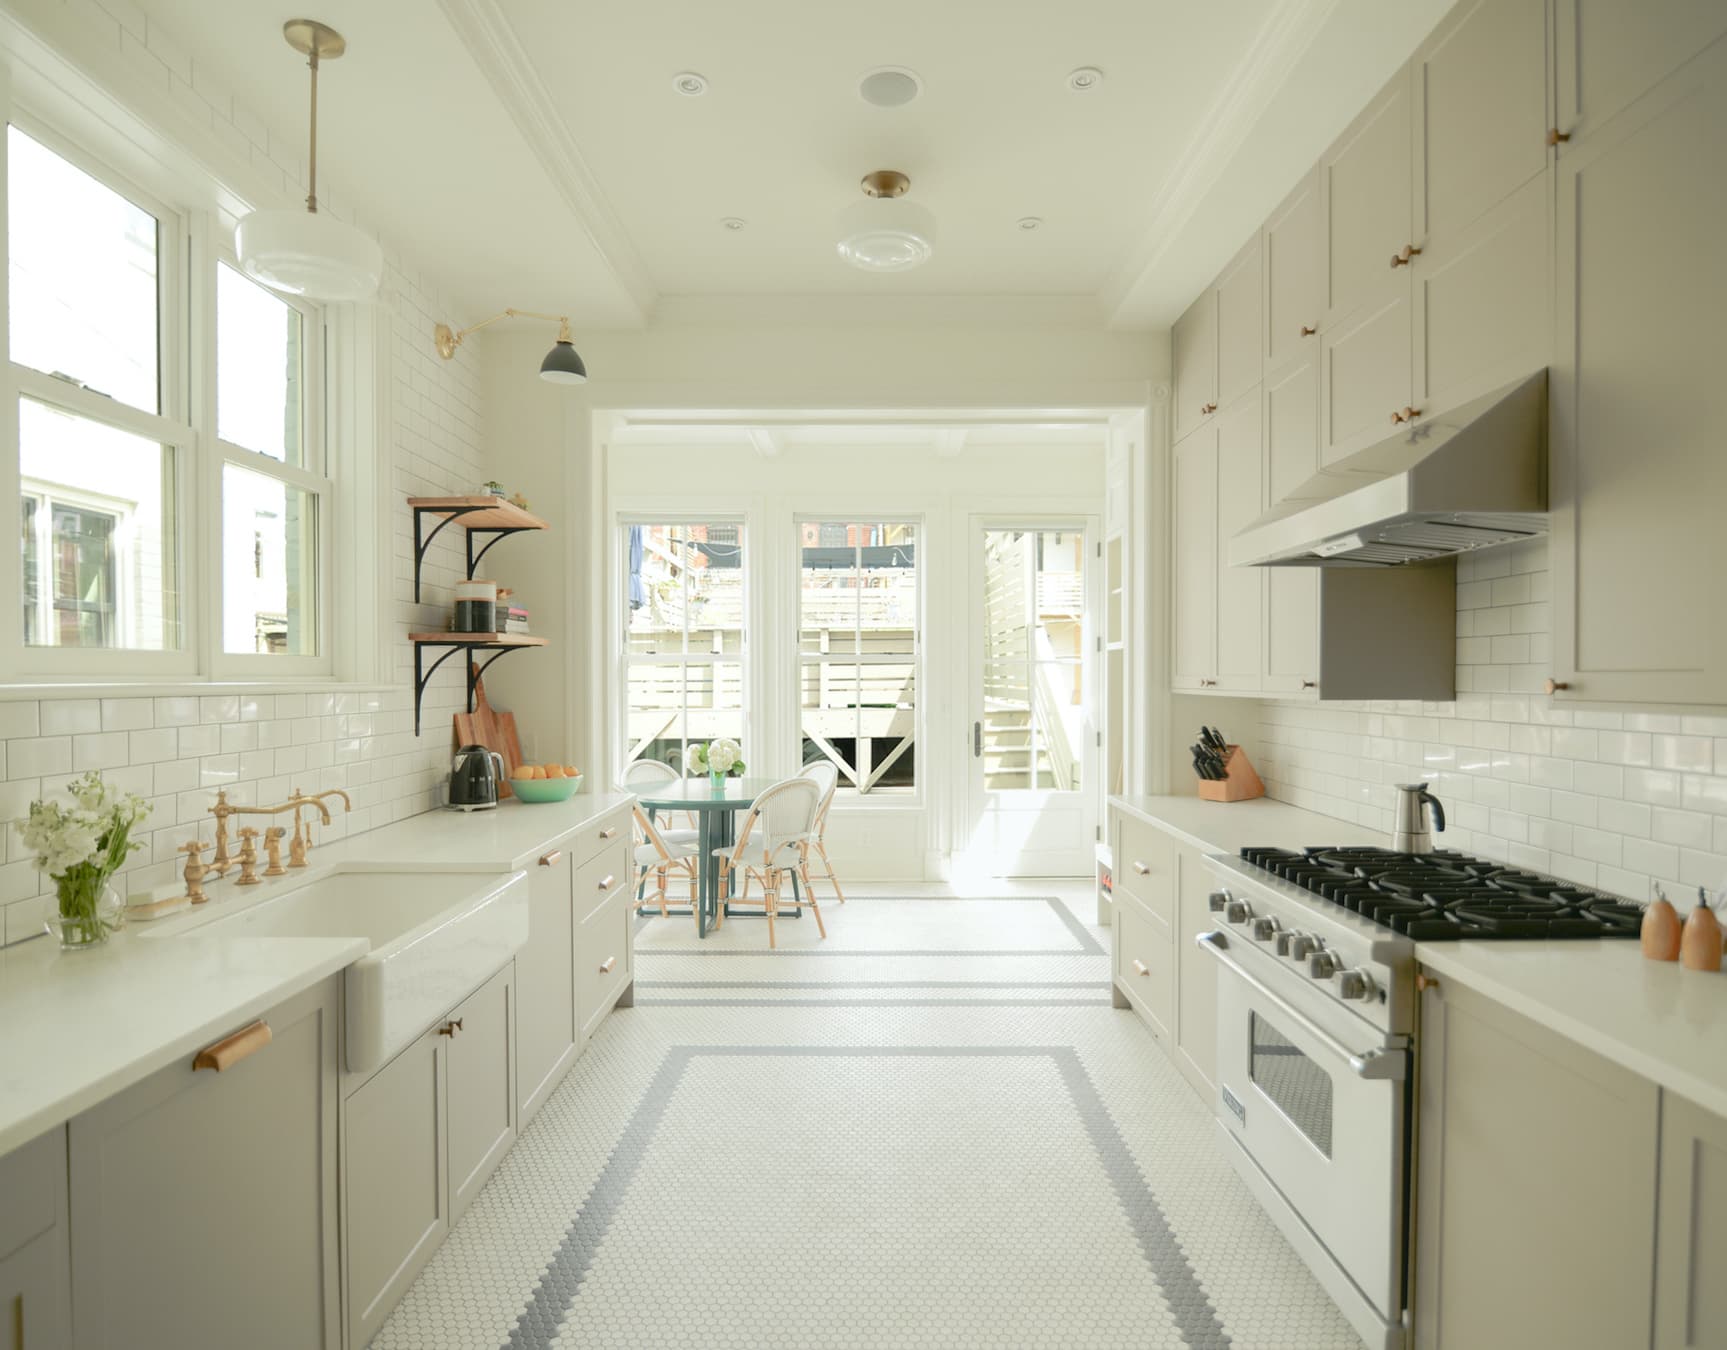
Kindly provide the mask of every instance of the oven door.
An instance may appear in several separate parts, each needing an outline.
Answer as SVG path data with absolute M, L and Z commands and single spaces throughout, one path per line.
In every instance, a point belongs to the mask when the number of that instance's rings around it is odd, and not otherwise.
M 1315 1272 L 1357 1324 L 1369 1308 L 1383 1335 L 1366 1340 L 1395 1344 L 1403 1323 L 1405 1239 L 1404 1186 L 1409 1050 L 1387 1044 L 1384 1036 L 1307 982 L 1305 974 L 1220 932 L 1199 934 L 1198 943 L 1218 961 L 1218 1118 L 1222 1127 L 1306 1232 L 1291 1235 L 1299 1249 L 1335 1267 Z M 1361 1300 L 1353 1310 L 1341 1295 L 1350 1288 Z

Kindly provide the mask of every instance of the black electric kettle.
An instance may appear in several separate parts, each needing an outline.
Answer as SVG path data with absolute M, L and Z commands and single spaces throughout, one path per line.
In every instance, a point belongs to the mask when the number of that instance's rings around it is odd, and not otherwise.
M 477 745 L 468 745 L 460 748 L 455 754 L 449 776 L 447 805 L 451 809 L 467 811 L 495 808 L 499 801 L 499 780 L 505 770 L 499 753 Z

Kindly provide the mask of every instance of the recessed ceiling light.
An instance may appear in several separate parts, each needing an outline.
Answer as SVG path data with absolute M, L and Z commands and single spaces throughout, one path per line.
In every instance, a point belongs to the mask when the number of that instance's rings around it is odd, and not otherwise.
M 708 82 L 705 76 L 693 71 L 678 72 L 673 78 L 673 87 L 677 93 L 690 97 L 699 97 L 708 91 Z
M 864 101 L 878 107 L 890 108 L 904 106 L 918 97 L 922 88 L 921 78 L 913 71 L 901 67 L 887 66 L 867 72 L 860 81 L 859 92 Z
M 1104 82 L 1104 72 L 1097 67 L 1085 66 L 1071 71 L 1067 77 L 1067 86 L 1069 90 L 1078 93 L 1092 92 Z
M 741 231 L 745 228 L 746 222 L 743 218 L 733 217 L 724 217 L 721 222 L 724 229 L 731 232 Z
M 1034 216 L 1028 216 L 1019 219 L 1017 223 L 1019 229 L 1028 232 L 1037 230 L 1043 223 L 1042 218 Z

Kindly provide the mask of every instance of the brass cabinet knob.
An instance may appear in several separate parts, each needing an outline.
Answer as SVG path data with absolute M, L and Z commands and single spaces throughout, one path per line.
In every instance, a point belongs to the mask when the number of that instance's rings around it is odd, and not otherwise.
M 1318 687 L 1318 682 L 1313 680 L 1301 680 L 1300 687 L 1305 690 L 1308 689 L 1314 689 Z
M 1151 870 L 1150 866 L 1146 862 L 1136 860 L 1132 864 L 1133 869 L 1136 874 L 1143 876 L 1149 874 Z
M 1315 335 L 1317 331 L 1316 326 L 1301 325 L 1299 328 L 1299 336 L 1303 338 Z
M 1551 148 L 1567 142 L 1571 139 L 1570 133 L 1561 131 L 1556 128 L 1552 128 L 1547 132 L 1546 143 Z
M 1215 412 L 1218 405 L 1214 402 L 1208 402 L 1202 405 L 1201 410 L 1202 415 L 1208 415 Z
M 1392 424 L 1400 424 L 1404 422 L 1404 417 L 1402 413 L 1394 410 L 1390 415 L 1390 420 Z
M 1545 681 L 1544 690 L 1549 696 L 1558 692 L 1570 690 L 1571 686 L 1569 682 L 1549 678 Z
M 562 850 L 552 850 L 538 860 L 539 866 L 550 867 L 555 866 L 562 857 Z
M 1421 248 L 1412 244 L 1406 244 L 1399 252 L 1393 255 L 1390 261 L 1390 267 L 1395 268 L 1409 265 L 1413 257 L 1421 253 Z

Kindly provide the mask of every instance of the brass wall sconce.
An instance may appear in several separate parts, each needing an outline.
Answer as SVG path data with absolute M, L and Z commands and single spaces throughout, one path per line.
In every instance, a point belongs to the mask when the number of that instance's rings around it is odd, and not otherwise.
M 480 322 L 458 331 L 443 322 L 434 327 L 434 345 L 439 355 L 446 360 L 451 359 L 465 338 L 471 333 L 506 318 L 527 318 L 558 322 L 560 326 L 557 341 L 540 366 L 540 377 L 548 382 L 565 385 L 584 384 L 587 380 L 586 366 L 572 345 L 569 319 L 565 316 L 508 308 Z

